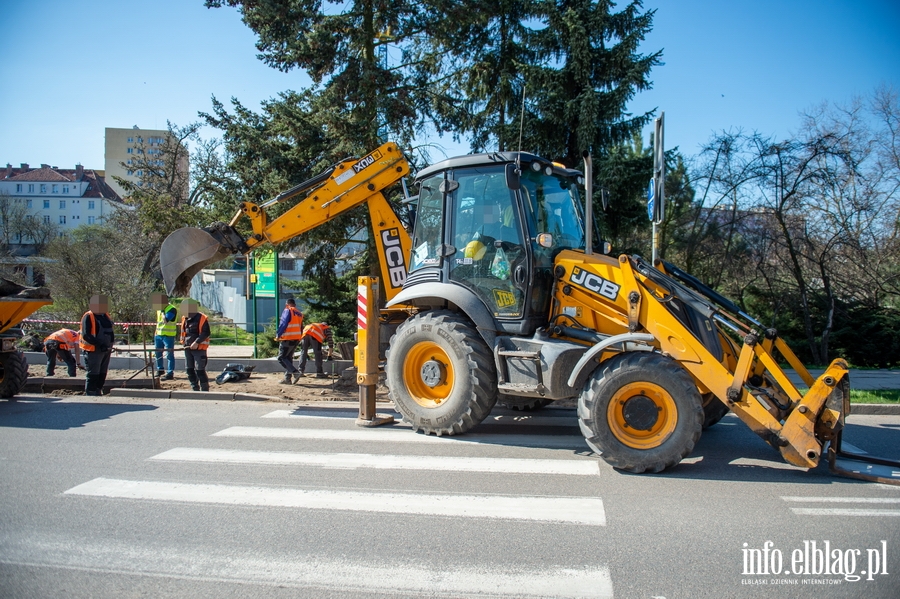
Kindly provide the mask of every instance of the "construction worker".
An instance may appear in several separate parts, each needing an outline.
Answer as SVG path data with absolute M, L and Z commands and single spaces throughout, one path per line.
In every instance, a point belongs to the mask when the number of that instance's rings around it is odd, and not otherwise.
M 163 293 L 153 293 L 152 298 L 152 305 L 156 312 L 157 323 L 155 335 L 155 354 L 157 370 L 157 374 L 161 379 L 170 380 L 174 379 L 175 359 L 174 347 L 177 330 L 176 320 L 177 316 L 177 309 Z M 165 348 L 167 359 L 165 372 L 163 368 L 163 352 Z
M 323 362 L 322 347 L 323 343 L 328 343 L 328 358 L 331 359 L 334 347 L 331 327 L 323 322 L 321 323 L 314 323 L 304 327 L 303 332 L 299 368 L 300 374 L 304 373 L 310 347 L 312 348 L 316 366 L 316 378 L 325 378 L 328 376 L 324 373 Z
M 77 366 L 81 358 L 79 343 L 80 339 L 80 335 L 78 331 L 64 328 L 52 333 L 46 337 L 43 344 L 47 357 L 47 361 L 46 376 L 50 377 L 55 375 L 55 368 L 58 358 L 66 363 L 69 377 L 75 377 Z
M 91 297 L 89 303 L 89 311 L 85 313 L 81 321 L 81 326 L 79 346 L 84 353 L 87 370 L 85 388 L 85 396 L 100 396 L 106 379 L 114 340 L 113 322 L 108 314 L 109 301 L 105 295 L 96 294 Z
M 199 311 L 199 305 L 193 300 L 187 299 L 182 302 L 181 306 L 183 315 L 181 321 L 181 342 L 184 348 L 186 373 L 191 386 L 194 391 L 209 391 L 209 382 L 206 370 L 208 358 L 207 352 L 211 332 L 209 323 L 206 315 Z
M 276 339 L 279 343 L 278 361 L 285 370 L 284 376 L 280 383 L 285 384 L 291 384 L 292 375 L 295 384 L 303 374 L 293 365 L 293 355 L 303 335 L 303 314 L 296 306 L 294 298 L 287 298 L 276 332 Z

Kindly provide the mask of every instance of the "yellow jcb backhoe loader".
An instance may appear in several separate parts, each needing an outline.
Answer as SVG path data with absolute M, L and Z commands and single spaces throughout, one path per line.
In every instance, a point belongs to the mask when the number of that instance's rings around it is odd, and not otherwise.
M 407 175 L 410 167 L 395 144 L 387 143 L 363 158 L 347 160 L 261 206 L 245 202 L 231 223 L 176 231 L 162 244 L 161 269 L 169 293 L 185 292 L 193 275 L 205 265 L 234 253 L 245 253 L 265 242 L 278 245 L 361 203 L 367 203 L 380 256 L 386 300 L 381 319 L 392 334 L 386 353 L 385 375 L 393 404 L 416 431 L 439 435 L 463 434 L 477 426 L 498 402 L 522 408 L 537 408 L 559 399 L 578 398 L 578 422 L 589 446 L 614 467 L 633 472 L 657 472 L 676 464 L 691 452 L 704 427 L 713 424 L 730 410 L 793 465 L 815 468 L 827 446 L 832 469 L 847 476 L 900 483 L 900 463 L 842 454 L 839 442 L 850 403 L 847 363 L 837 359 L 815 380 L 774 330 L 767 329 L 732 303 L 671 264 L 650 264 L 638 256 L 611 257 L 594 251 L 591 210 L 590 160 L 585 159 L 585 174 L 522 152 L 499 152 L 450 158 L 417 173 L 418 196 L 406 200 L 416 211 L 408 234 L 381 192 Z M 779 366 L 779 356 L 798 372 L 809 391 L 803 396 Z M 264 209 L 305 194 L 289 211 L 270 221 Z M 234 227 L 242 215 L 249 218 L 253 233 L 244 238 Z

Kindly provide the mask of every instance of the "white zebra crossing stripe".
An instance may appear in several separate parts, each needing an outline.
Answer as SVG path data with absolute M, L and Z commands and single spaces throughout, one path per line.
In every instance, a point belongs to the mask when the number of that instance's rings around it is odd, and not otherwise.
M 822 503 L 863 503 L 900 504 L 900 498 L 876 497 L 848 497 L 826 496 L 811 497 L 795 496 L 782 496 L 782 499 L 787 502 Z
M 515 474 L 595 476 L 599 473 L 599 464 L 595 459 L 571 460 L 490 458 L 474 458 L 443 456 L 386 455 L 342 453 L 337 454 L 281 452 L 201 448 L 175 448 L 149 458 L 151 460 L 166 461 L 276 465 L 300 465 L 339 469 L 358 469 L 429 470 L 445 472 L 481 472 Z
M 230 437 L 279 438 L 290 439 L 323 440 L 357 441 L 362 442 L 419 443 L 463 443 L 526 446 L 548 448 L 583 449 L 587 447 L 583 437 L 574 435 L 467 434 L 456 436 L 438 436 L 412 433 L 409 429 L 389 430 L 366 430 L 308 429 L 256 427 L 235 426 L 215 433 L 211 436 Z
M 827 508 L 811 507 L 797 508 L 791 507 L 791 512 L 797 515 L 812 516 L 830 516 L 839 517 L 843 516 L 862 517 L 893 517 L 900 516 L 900 510 L 884 509 L 849 508 Z M 814 503 L 837 504 L 900 504 L 900 498 L 876 497 L 856 497 L 822 496 L 807 497 L 799 496 L 781 496 L 782 500 L 789 503 Z
M 302 589 L 326 589 L 338 594 L 417 596 L 483 599 L 613 599 L 613 585 L 608 567 L 565 568 L 549 565 L 529 570 L 507 565 L 501 568 L 486 566 L 473 567 L 449 565 L 439 570 L 429 564 L 395 563 L 380 555 L 375 563 L 342 559 L 329 559 L 315 555 L 260 555 L 220 554 L 216 548 L 202 549 L 190 547 L 148 547 L 132 544 L 57 536 L 39 537 L 32 535 L 26 539 L 0 538 L 0 563 L 36 567 L 53 567 L 97 573 L 149 576 L 159 578 L 231 583 Z
M 824 508 L 790 508 L 793 513 L 798 515 L 817 516 L 847 516 L 870 517 L 882 517 L 880 516 L 891 517 L 900 516 L 900 510 L 880 510 L 858 509 Z
M 564 417 L 553 417 L 521 415 L 490 414 L 483 422 L 483 424 L 497 424 L 517 426 L 577 427 L 577 421 L 573 414 L 572 418 Z M 340 420 L 354 421 L 358 415 L 349 411 L 335 412 L 324 416 L 321 412 L 313 414 L 294 410 L 276 410 L 261 416 L 261 418 L 272 419 L 285 419 L 331 421 Z M 402 423 L 402 417 L 396 415 L 397 421 Z
M 67 495 L 215 504 L 357 511 L 455 517 L 551 522 L 605 527 L 605 513 L 601 499 L 593 497 L 561 497 L 482 495 L 421 494 L 285 488 L 254 486 L 122 480 L 118 479 L 98 478 L 65 491 Z

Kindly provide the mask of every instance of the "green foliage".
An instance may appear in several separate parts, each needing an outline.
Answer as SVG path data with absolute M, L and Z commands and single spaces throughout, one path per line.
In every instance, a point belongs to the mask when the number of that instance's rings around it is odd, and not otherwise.
M 277 328 L 277 322 L 272 320 L 265 328 L 263 332 L 257 334 L 257 340 L 256 349 L 258 358 L 262 359 L 277 356 L 279 343 L 275 339 Z
M 874 308 L 860 304 L 855 304 L 838 309 L 830 346 L 835 355 L 843 357 L 853 366 L 888 368 L 900 366 L 900 310 L 885 308 Z
M 110 312 L 114 320 L 120 322 L 141 322 L 151 313 L 150 296 L 157 282 L 142 272 L 144 257 L 140 252 L 140 248 L 131 243 L 129 232 L 108 226 L 86 225 L 73 230 L 69 235 L 57 238 L 48 247 L 47 256 L 53 260 L 46 265 L 48 282 L 54 301 L 53 312 L 65 320 L 79 320 L 88 309 L 88 303 L 91 295 L 98 293 L 108 295 L 110 302 Z

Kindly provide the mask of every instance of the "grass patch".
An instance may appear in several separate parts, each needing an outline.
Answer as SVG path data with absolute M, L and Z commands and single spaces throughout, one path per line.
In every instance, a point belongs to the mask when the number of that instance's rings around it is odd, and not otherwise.
M 851 389 L 850 395 L 851 403 L 880 404 L 900 404 L 900 390 L 857 390 Z
M 252 346 L 254 342 L 253 333 L 246 331 L 239 327 L 232 325 L 223 325 L 211 324 L 211 328 L 210 345 L 248 345 Z

